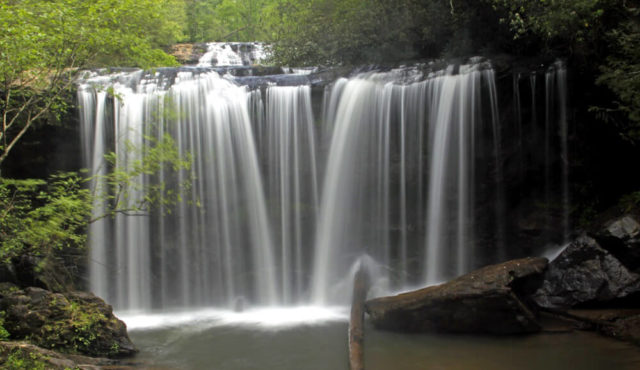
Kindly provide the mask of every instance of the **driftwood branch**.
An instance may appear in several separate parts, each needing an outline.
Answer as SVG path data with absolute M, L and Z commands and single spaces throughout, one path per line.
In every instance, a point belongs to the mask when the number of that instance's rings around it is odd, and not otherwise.
M 354 279 L 353 295 L 349 328 L 349 360 L 350 370 L 364 370 L 364 305 L 369 287 L 369 277 L 365 268 L 361 265 Z

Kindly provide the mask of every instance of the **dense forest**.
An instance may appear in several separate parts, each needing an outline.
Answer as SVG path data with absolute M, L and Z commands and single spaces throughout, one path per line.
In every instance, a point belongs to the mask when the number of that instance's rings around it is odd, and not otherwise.
M 506 56 L 535 64 L 537 60 L 565 59 L 579 88 L 577 122 L 591 128 L 587 135 L 613 134 L 601 147 L 583 150 L 601 158 L 595 161 L 599 168 L 581 168 L 586 173 L 593 170 L 593 181 L 607 182 L 602 176 L 625 166 L 637 172 L 637 158 L 619 158 L 620 153 L 638 153 L 640 138 L 640 3 L 635 0 L 169 0 L 1 0 L 0 7 L 0 110 L 3 119 L 0 134 L 0 233 L 0 277 L 18 274 L 29 285 L 39 285 L 58 292 L 83 285 L 81 277 L 87 226 L 96 219 L 90 210 L 96 201 L 107 201 L 110 206 L 100 218 L 122 213 L 140 213 L 160 204 L 168 209 L 181 199 L 161 185 L 144 190 L 151 195 L 139 204 L 129 205 L 126 193 L 104 193 L 86 186 L 94 180 L 80 172 L 44 174 L 39 179 L 20 179 L 20 167 L 29 162 L 19 154 L 22 145 L 35 142 L 28 137 L 34 131 L 47 132 L 49 128 L 68 129 L 74 103 L 75 79 L 91 68 L 125 67 L 152 68 L 179 65 L 169 51 L 174 44 L 219 41 L 261 41 L 270 46 L 270 63 L 283 66 L 352 67 L 362 65 L 387 65 L 443 59 L 467 58 L 478 55 L 499 59 Z M 146 160 L 131 168 L 117 168 L 115 154 L 106 159 L 114 170 L 102 179 L 112 188 L 125 189 L 140 173 L 152 174 L 165 167 L 177 171 L 191 166 L 191 158 L 179 156 L 169 135 L 143 149 Z M 617 203 L 631 210 L 640 206 L 640 184 L 634 182 L 638 175 L 632 174 L 628 183 L 591 187 L 577 197 L 582 217 L 591 217 Z M 0 313 L 0 339 L 8 338 Z M 625 174 L 616 173 L 615 179 L 625 179 Z M 599 194 L 603 189 L 612 190 L 612 194 Z M 582 145 L 594 143 L 591 136 Z M 619 163 L 604 171 L 610 162 Z

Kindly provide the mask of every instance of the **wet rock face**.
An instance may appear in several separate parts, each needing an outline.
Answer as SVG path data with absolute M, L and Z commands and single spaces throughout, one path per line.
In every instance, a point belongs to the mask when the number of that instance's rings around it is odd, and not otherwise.
M 55 293 L 39 288 L 31 287 L 22 290 L 12 284 L 3 283 L 0 287 L 0 310 L 5 312 L 4 327 L 10 334 L 10 339 L 15 340 L 27 339 L 34 344 L 46 348 L 71 353 L 76 353 L 98 357 L 128 357 L 137 352 L 127 333 L 125 324 L 113 315 L 111 306 L 92 294 L 83 292 Z
M 184 64 L 197 64 L 200 58 L 206 53 L 207 49 L 206 44 L 202 43 L 180 43 L 172 46 L 170 52 L 176 59 L 179 63 Z
M 628 268 L 632 270 L 638 270 L 640 267 L 640 223 L 636 217 L 631 215 L 626 215 L 608 223 L 603 230 L 595 234 L 595 238 L 601 246 L 613 255 L 623 264 Z
M 629 269 L 612 254 L 604 248 L 593 238 L 583 235 L 567 247 L 555 260 L 551 262 L 545 275 L 543 285 L 531 298 L 540 306 L 547 308 L 566 308 L 575 306 L 582 303 L 605 302 L 625 297 L 640 290 L 640 275 Z
M 531 285 L 538 281 L 547 266 L 547 260 L 543 258 L 524 258 L 482 268 L 444 284 L 394 296 L 375 299 L 366 302 L 366 311 L 375 327 L 388 330 L 415 332 L 446 332 L 507 334 L 535 332 L 541 330 L 534 314 L 519 297 L 521 289 L 529 290 Z

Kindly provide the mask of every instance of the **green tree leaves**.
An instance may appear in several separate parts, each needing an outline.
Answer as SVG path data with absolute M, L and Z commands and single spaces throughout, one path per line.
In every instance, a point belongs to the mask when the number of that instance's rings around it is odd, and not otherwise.
M 185 30 L 187 34 L 186 41 L 195 42 L 222 41 L 269 41 L 269 29 L 268 10 L 281 0 L 184 0 L 187 18 Z
M 0 112 L 3 121 L 0 130 L 0 165 L 33 124 L 54 117 L 67 108 L 64 95 L 72 89 L 74 76 L 80 69 L 107 66 L 132 66 L 146 68 L 161 66 L 176 65 L 176 60 L 161 49 L 170 45 L 181 36 L 184 22 L 184 4 L 182 0 L 30 0 L 14 1 L 2 0 L 0 5 Z
M 159 207 L 168 214 L 176 204 L 182 201 L 181 194 L 190 187 L 190 177 L 186 175 L 184 181 L 172 186 L 162 182 L 142 182 L 142 176 L 155 176 L 162 172 L 168 175 L 183 171 L 189 172 L 192 156 L 180 153 L 174 140 L 167 134 L 161 137 L 145 136 L 145 146 L 137 146 L 125 142 L 128 153 L 140 158 L 125 166 L 118 162 L 115 153 L 108 154 L 104 163 L 112 169 L 106 174 L 85 178 L 76 173 L 64 173 L 51 176 L 48 180 L 32 179 L 19 180 L 0 178 L 0 264 L 11 264 L 14 259 L 25 256 L 35 257 L 43 263 L 42 268 L 46 268 L 48 261 L 77 253 L 85 248 L 87 225 L 103 218 L 122 214 L 142 216 Z M 107 205 L 102 214 L 92 213 L 92 206 L 99 203 Z
M 26 254 L 37 256 L 49 255 L 57 251 L 83 248 L 86 238 L 84 231 L 90 212 L 91 205 L 89 191 L 83 187 L 83 181 L 76 174 L 68 173 L 53 176 L 48 182 L 33 179 L 21 180 L 6 179 L 0 178 L 0 263 L 7 264 L 13 258 Z
M 605 64 L 601 66 L 602 73 L 596 82 L 606 86 L 619 98 L 613 102 L 613 107 L 608 109 L 604 108 L 595 109 L 600 112 L 607 112 L 606 120 L 615 121 L 622 136 L 633 142 L 640 142 L 640 47 L 640 24 L 630 20 L 622 24 L 617 28 L 611 31 L 608 35 L 614 45 L 615 51 L 608 56 Z M 635 10 L 636 16 L 639 10 Z

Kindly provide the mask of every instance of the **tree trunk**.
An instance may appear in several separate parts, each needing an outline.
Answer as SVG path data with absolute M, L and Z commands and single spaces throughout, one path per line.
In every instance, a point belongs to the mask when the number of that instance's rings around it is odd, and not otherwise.
M 349 328 L 349 364 L 351 370 L 364 370 L 364 304 L 369 287 L 369 278 L 366 271 L 362 265 L 354 277 L 353 295 Z

